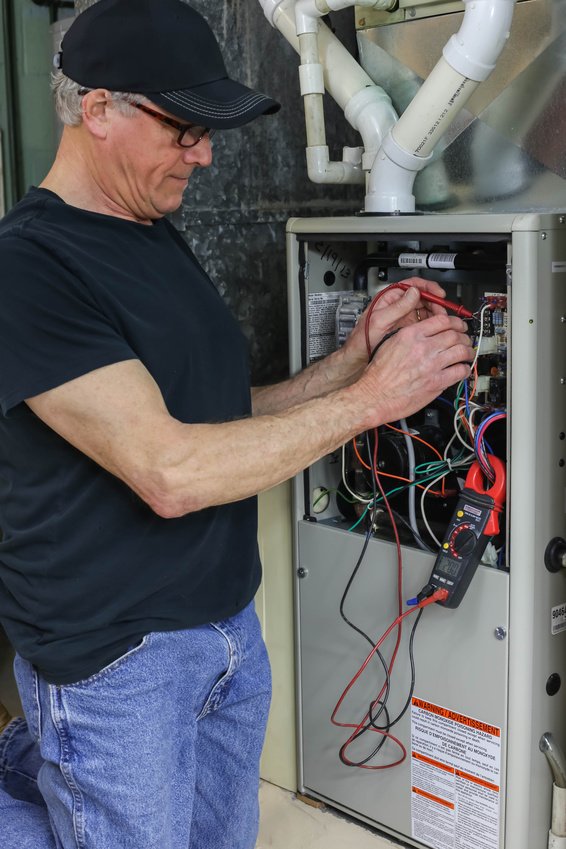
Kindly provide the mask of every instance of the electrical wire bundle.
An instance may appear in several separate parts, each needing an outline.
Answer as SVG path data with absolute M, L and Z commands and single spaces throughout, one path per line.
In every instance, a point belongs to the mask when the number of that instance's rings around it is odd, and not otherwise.
M 331 722 L 338 727 L 354 729 L 339 751 L 339 757 L 343 765 L 371 770 L 383 770 L 399 765 L 405 760 L 407 752 L 403 744 L 390 730 L 402 719 L 411 704 L 415 683 L 414 638 L 424 607 L 439 600 L 444 590 L 440 590 L 426 598 L 419 594 L 416 606 L 403 613 L 403 569 L 401 545 L 396 520 L 409 528 L 418 546 L 429 551 L 434 551 L 422 539 L 416 516 L 414 496 L 417 488 L 421 488 L 420 511 L 423 523 L 429 535 L 440 550 L 441 544 L 431 528 L 426 512 L 427 495 L 446 496 L 445 482 L 449 475 L 465 471 L 477 459 L 487 479 L 491 481 L 496 477 L 489 461 L 490 448 L 485 439 L 485 431 L 495 422 L 506 418 L 505 410 L 497 410 L 486 414 L 486 406 L 474 402 L 478 378 L 477 363 L 481 348 L 485 311 L 491 307 L 486 302 L 479 312 L 479 329 L 475 357 L 471 367 L 473 382 L 470 390 L 469 379 L 461 382 L 457 388 L 453 404 L 446 398 L 438 399 L 454 408 L 453 433 L 442 454 L 434 447 L 410 430 L 405 419 L 398 426 L 386 425 L 404 436 L 409 465 L 409 478 L 402 478 L 378 470 L 378 430 L 373 430 L 373 450 L 369 432 L 364 435 L 369 463 L 361 455 L 355 438 L 352 448 L 361 466 L 371 473 L 371 493 L 358 493 L 347 483 L 346 446 L 342 447 L 342 485 L 354 503 L 362 504 L 364 509 L 357 521 L 349 530 L 353 531 L 367 518 L 367 529 L 362 550 L 344 591 L 340 604 L 340 613 L 345 622 L 371 645 L 371 651 L 339 697 L 331 716 Z M 389 517 L 397 550 L 397 617 L 376 643 L 345 615 L 345 603 L 374 532 L 377 513 L 384 506 Z M 372 699 L 362 720 L 356 723 L 339 721 L 337 716 L 346 697 L 374 657 L 379 660 L 385 679 L 376 696 Z M 419 611 L 412 628 L 408 645 L 411 679 L 408 696 L 399 714 L 392 719 L 388 706 L 391 689 L 391 678 L 401 641 L 403 620 L 415 610 Z M 376 733 L 381 737 L 369 754 L 356 761 L 349 755 L 349 747 L 368 732 Z M 388 498 L 406 490 L 410 491 L 408 520 L 391 508 Z M 388 740 L 392 741 L 400 750 L 399 758 L 384 764 L 370 764 Z M 422 442 L 436 455 L 434 460 L 416 464 L 412 440 Z M 388 663 L 380 650 L 387 637 L 396 629 L 397 633 L 391 657 Z M 370 305 L 366 322 L 366 343 L 370 360 L 372 356 L 369 339 L 369 316 L 384 289 Z M 381 477 L 397 478 L 403 483 L 385 492 Z M 432 489 L 440 483 L 440 492 Z

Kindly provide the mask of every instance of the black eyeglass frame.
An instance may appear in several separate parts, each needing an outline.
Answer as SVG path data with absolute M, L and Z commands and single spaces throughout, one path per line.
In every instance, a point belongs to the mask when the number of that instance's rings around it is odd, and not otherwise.
M 139 102 L 131 102 L 130 105 L 140 110 L 164 124 L 170 126 L 179 131 L 179 135 L 175 143 L 184 148 L 191 148 L 200 143 L 206 135 L 211 140 L 215 132 L 215 128 L 202 127 L 198 125 L 181 123 Z M 198 138 L 192 137 L 192 142 L 188 144 L 183 141 L 184 137 L 192 130 L 199 130 Z M 93 89 L 81 88 L 78 93 L 81 97 L 85 95 Z

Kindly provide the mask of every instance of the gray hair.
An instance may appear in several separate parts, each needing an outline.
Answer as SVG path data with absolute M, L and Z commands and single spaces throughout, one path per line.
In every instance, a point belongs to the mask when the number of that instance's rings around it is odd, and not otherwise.
M 67 77 L 62 71 L 58 70 L 51 75 L 51 87 L 54 95 L 57 114 L 64 125 L 76 127 L 82 123 L 82 100 L 85 90 L 90 90 Z M 129 104 L 136 102 L 147 102 L 146 98 L 138 94 L 110 91 L 110 95 L 113 101 L 121 112 L 129 117 L 135 114 L 135 110 Z

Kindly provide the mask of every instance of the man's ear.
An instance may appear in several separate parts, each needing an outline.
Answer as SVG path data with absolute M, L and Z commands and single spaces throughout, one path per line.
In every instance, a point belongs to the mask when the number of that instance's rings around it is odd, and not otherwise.
M 82 101 L 83 119 L 83 123 L 89 131 L 98 138 L 103 139 L 107 137 L 109 116 L 108 112 L 111 99 L 110 93 L 105 89 L 96 89 L 84 95 Z

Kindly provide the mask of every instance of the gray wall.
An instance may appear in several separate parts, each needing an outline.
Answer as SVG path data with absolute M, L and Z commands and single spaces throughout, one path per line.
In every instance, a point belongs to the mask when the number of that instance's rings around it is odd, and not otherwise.
M 220 41 L 229 73 L 242 82 L 258 88 L 279 100 L 283 107 L 277 115 L 263 117 L 247 127 L 216 134 L 214 141 L 214 162 L 211 168 L 193 177 L 187 191 L 184 204 L 174 220 L 237 317 L 249 342 L 253 381 L 257 384 L 270 382 L 286 377 L 288 370 L 286 285 L 285 266 L 285 222 L 289 216 L 357 211 L 363 200 L 361 188 L 320 187 L 308 182 L 304 155 L 305 133 L 301 98 L 298 89 L 298 57 L 278 32 L 270 27 L 257 0 L 193 0 L 191 5 L 205 15 Z M 340 156 L 342 144 L 356 144 L 356 135 L 347 133 L 342 114 L 329 98 L 327 108 L 330 147 L 333 155 Z M 353 12 L 335 15 L 332 22 L 343 42 L 355 46 Z M 75 5 L 80 12 L 92 4 L 90 0 L 76 0 Z

